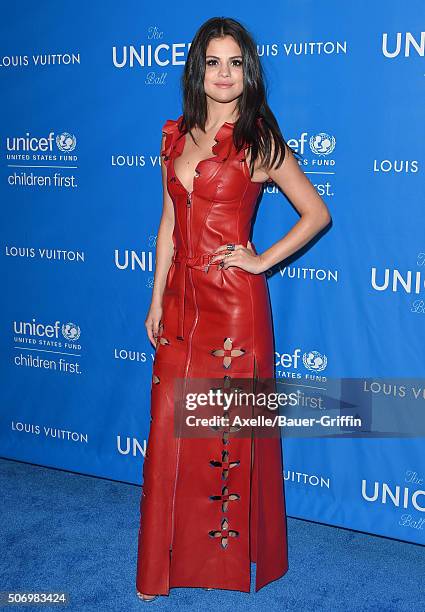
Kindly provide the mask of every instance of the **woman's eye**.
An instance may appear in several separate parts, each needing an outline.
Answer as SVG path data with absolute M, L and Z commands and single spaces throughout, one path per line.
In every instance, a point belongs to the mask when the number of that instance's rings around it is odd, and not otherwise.
M 206 61 L 207 66 L 212 66 L 216 64 L 218 60 L 212 59 Z M 242 64 L 242 60 L 238 60 L 232 60 L 232 64 L 238 67 L 240 67 Z

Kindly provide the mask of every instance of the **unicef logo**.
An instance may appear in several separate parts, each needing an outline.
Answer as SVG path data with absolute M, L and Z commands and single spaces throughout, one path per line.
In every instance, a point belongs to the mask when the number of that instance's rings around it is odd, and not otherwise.
M 323 355 L 317 351 L 311 351 L 303 354 L 303 363 L 305 367 L 309 370 L 316 372 L 322 371 L 326 368 L 327 364 L 327 356 Z
M 81 331 L 79 326 L 71 322 L 67 322 L 69 323 L 64 323 L 62 326 L 62 333 L 65 338 L 70 341 L 76 341 L 80 336 Z
M 76 137 L 66 132 L 64 132 L 56 136 L 56 144 L 60 151 L 65 152 L 69 152 L 74 150 L 76 146 Z
M 312 152 L 318 155 L 329 155 L 334 150 L 336 142 L 335 138 L 325 133 L 322 132 L 314 135 L 310 138 L 309 143 Z

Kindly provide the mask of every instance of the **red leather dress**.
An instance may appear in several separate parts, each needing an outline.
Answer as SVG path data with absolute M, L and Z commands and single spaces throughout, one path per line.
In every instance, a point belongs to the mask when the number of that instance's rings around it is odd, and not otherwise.
M 192 191 L 188 192 L 174 172 L 174 159 L 182 153 L 186 136 L 179 131 L 179 119 L 165 121 L 163 128 L 166 138 L 162 154 L 167 170 L 167 188 L 174 204 L 175 218 L 173 261 L 168 273 L 163 298 L 163 322 L 155 354 L 151 392 L 151 425 L 143 471 L 136 585 L 139 593 L 167 595 L 172 587 L 208 587 L 250 592 L 250 562 L 256 562 L 256 591 L 288 570 L 285 503 L 281 443 L 279 438 L 235 438 L 222 436 L 200 439 L 175 437 L 173 404 L 174 377 L 254 378 L 274 376 L 274 345 L 269 295 L 265 274 L 252 274 L 234 266 L 224 270 L 216 264 L 207 265 L 218 245 L 233 243 L 246 245 L 249 240 L 253 216 L 262 184 L 251 180 L 243 149 L 238 153 L 233 143 L 233 124 L 226 121 L 217 132 L 211 158 L 201 161 L 196 168 Z

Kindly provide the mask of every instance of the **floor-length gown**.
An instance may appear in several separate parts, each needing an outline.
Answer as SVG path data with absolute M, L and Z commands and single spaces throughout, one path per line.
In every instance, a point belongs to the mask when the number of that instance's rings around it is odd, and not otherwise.
M 288 568 L 286 522 L 281 442 L 278 437 L 237 439 L 225 434 L 210 439 L 178 438 L 174 432 L 173 378 L 217 377 L 230 381 L 234 378 L 272 378 L 274 374 L 274 345 L 269 295 L 265 274 L 253 274 L 236 267 L 224 269 L 208 264 L 218 246 L 229 243 L 246 245 L 250 237 L 253 214 L 263 184 L 251 181 L 244 148 L 238 152 L 233 143 L 233 123 L 225 122 L 217 132 L 211 157 L 197 164 L 191 192 L 181 183 L 174 169 L 174 159 L 183 153 L 186 138 L 179 126 L 180 118 L 164 122 L 163 131 L 166 137 L 162 156 L 167 169 L 167 188 L 174 204 L 175 217 L 173 261 L 168 273 L 163 298 L 163 318 L 153 366 L 151 390 L 151 424 L 143 470 L 136 584 L 137 590 L 142 593 L 167 595 L 172 587 L 208 587 L 250 592 L 250 562 L 256 562 L 255 591 L 286 573 Z

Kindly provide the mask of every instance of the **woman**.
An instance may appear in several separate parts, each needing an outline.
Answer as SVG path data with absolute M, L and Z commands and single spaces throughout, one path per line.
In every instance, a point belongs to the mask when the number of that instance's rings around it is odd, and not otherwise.
M 288 570 L 281 438 L 238 438 L 225 429 L 214 437 L 186 438 L 174 434 L 175 379 L 216 378 L 231 386 L 233 379 L 274 378 L 274 353 L 272 323 L 268 291 L 264 272 L 302 247 L 331 221 L 328 209 L 298 165 L 266 101 L 262 70 L 254 41 L 242 25 L 233 19 L 213 18 L 200 27 L 191 45 L 183 75 L 184 112 L 178 119 L 165 121 L 161 147 L 164 202 L 157 243 L 155 279 L 151 305 L 145 322 L 149 339 L 156 348 L 151 389 L 151 426 L 144 465 L 136 584 L 138 597 L 148 602 L 176 587 L 199 587 L 250 591 L 250 562 L 256 562 L 256 591 Z M 275 181 L 302 215 L 290 232 L 259 255 L 249 239 L 256 204 L 264 181 Z

